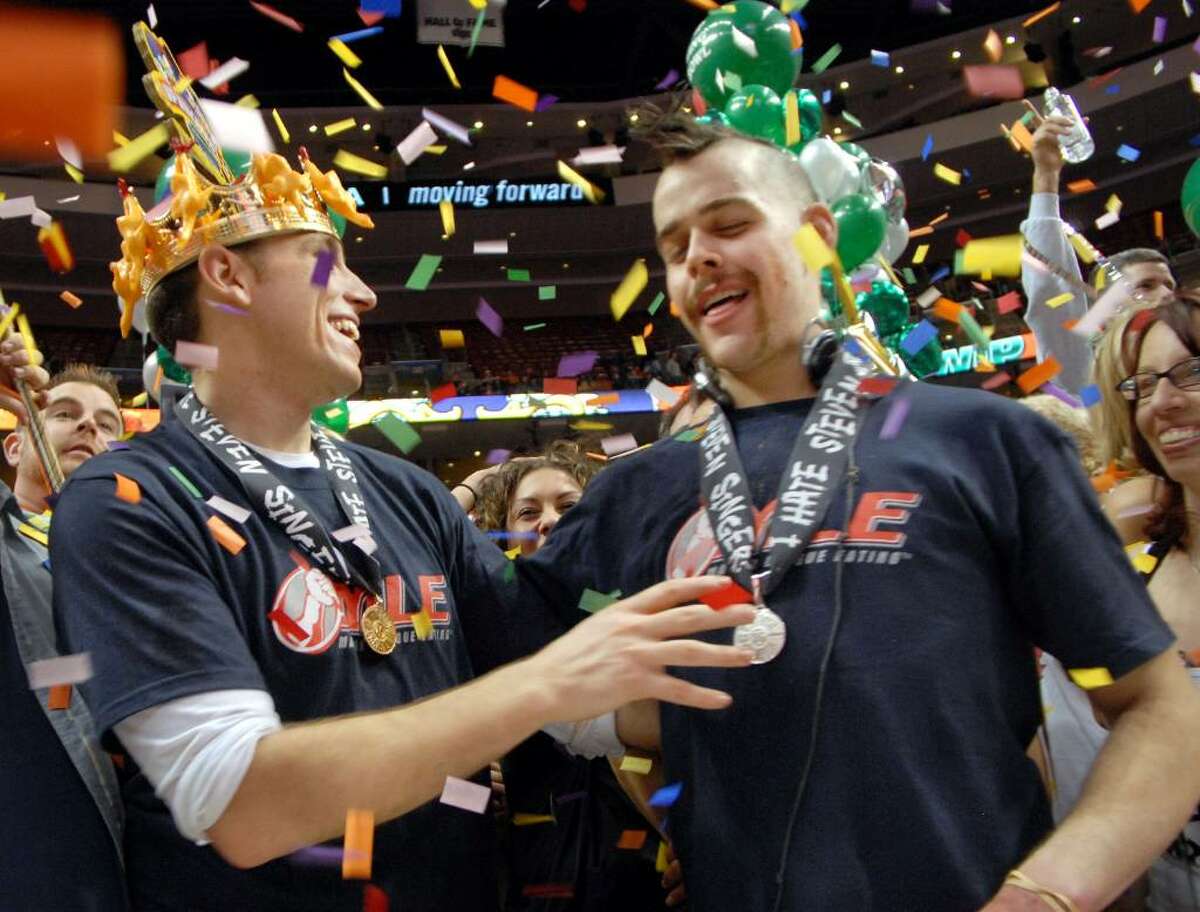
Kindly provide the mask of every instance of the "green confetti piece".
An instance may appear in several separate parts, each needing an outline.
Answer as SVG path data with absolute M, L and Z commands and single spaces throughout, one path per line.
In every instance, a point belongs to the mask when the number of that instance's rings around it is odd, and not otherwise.
M 473 27 L 469 46 L 467 54 L 468 58 L 472 57 L 474 51 L 481 34 L 487 12 L 486 4 L 479 12 Z
M 516 571 L 515 564 L 512 560 L 508 560 L 504 570 L 502 573 L 502 581 L 507 584 L 510 584 L 514 582 L 516 578 Z
M 557 296 L 557 291 L 556 286 L 550 285 L 552 286 L 540 286 L 538 290 L 538 299 L 544 301 L 551 300 L 555 300 Z
M 421 437 L 408 423 L 394 413 L 389 411 L 381 414 L 372 419 L 372 424 L 398 449 L 407 454 L 417 447 L 421 442 Z
M 902 273 L 907 284 L 916 284 L 916 278 L 915 273 L 912 268 L 907 266 L 902 268 Z
M 650 316 L 654 315 L 665 299 L 665 293 L 660 291 L 656 296 L 650 305 L 648 312 Z
M 862 129 L 862 125 L 861 121 L 849 112 L 844 110 L 841 115 L 843 119 L 858 129 Z
M 543 328 L 547 325 L 545 322 L 540 323 L 528 324 L 523 327 L 524 331 L 530 331 L 537 330 Z
M 589 614 L 593 614 L 609 606 L 621 598 L 621 590 L 617 589 L 607 594 L 585 588 L 579 603 L 579 609 Z
M 526 269 L 510 269 L 507 270 L 507 280 L 512 281 L 529 282 L 531 279 L 530 271 Z
M 427 289 L 443 258 L 439 255 L 423 254 L 405 283 L 405 287 L 411 290 L 423 291 Z
M 703 435 L 700 429 L 696 428 L 686 428 L 674 435 L 674 439 L 683 442 L 693 442 L 700 439 Z
M 957 275 L 963 274 L 965 265 L 965 250 L 960 248 L 955 251 L 953 265 L 953 272 Z
M 1020 119 L 1020 121 L 1024 126 L 1028 127 L 1032 122 L 1034 116 L 1034 112 L 1027 110 Z
M 204 500 L 203 495 L 193 482 L 190 481 L 180 470 L 173 466 L 168 466 L 168 470 L 177 481 L 193 496 L 198 499 Z
M 819 74 L 825 71 L 842 52 L 842 46 L 838 43 L 836 43 L 815 61 L 812 66 L 812 72 Z
M 959 314 L 959 324 L 967 336 L 982 353 L 986 354 L 989 349 L 990 341 L 972 315 L 965 309 Z

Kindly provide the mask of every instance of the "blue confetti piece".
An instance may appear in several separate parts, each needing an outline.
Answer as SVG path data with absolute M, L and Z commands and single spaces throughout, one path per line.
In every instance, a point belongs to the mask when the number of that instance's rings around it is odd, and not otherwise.
M 934 146 L 934 141 L 932 134 L 928 134 L 925 139 L 921 152 L 922 161 L 927 161 L 930 154 L 933 150 Z
M 829 104 L 832 98 L 832 90 L 827 89 L 822 92 L 821 98 L 822 104 Z
M 523 540 L 536 541 L 540 535 L 535 531 L 519 531 L 493 530 L 486 533 L 487 537 L 493 539 L 518 541 Z
M 902 350 L 909 355 L 915 355 L 937 336 L 937 328 L 927 320 L 922 320 L 905 337 L 901 343 Z
M 1093 384 L 1089 384 L 1080 390 L 1080 397 L 1082 402 L 1085 407 L 1090 407 L 1101 402 L 1101 393 L 1097 385 Z
M 683 782 L 677 782 L 663 787 L 654 792 L 648 801 L 650 807 L 670 807 L 676 802 L 682 790 Z
M 51 569 L 50 559 L 48 558 L 42 562 L 42 566 L 49 572 L 52 572 Z
M 334 37 L 346 44 L 381 33 L 385 30 L 381 25 L 342 34 Z
M 361 9 L 366 12 L 374 12 L 383 13 L 386 18 L 393 18 L 401 15 L 401 0 L 363 0 L 360 4 Z
M 1190 137 L 1189 144 L 1194 147 L 1200 147 L 1200 133 Z
M 807 29 L 808 25 L 800 10 L 795 10 L 788 15 L 795 22 L 802 32 Z
M 1122 144 L 1118 147 L 1116 155 L 1126 161 L 1133 162 L 1138 160 L 1140 156 L 1140 150 L 1127 144 Z
M 1105 88 L 1105 94 L 1110 95 L 1116 95 L 1120 93 L 1120 84 L 1111 84 Z
M 969 169 L 963 168 L 961 171 L 961 177 L 964 182 L 971 182 L 971 173 Z
M 890 67 L 890 56 L 887 52 L 876 50 L 871 50 L 870 57 L 872 65 L 883 68 Z
M 939 281 L 949 276 L 950 271 L 948 266 L 943 266 L 930 276 L 929 280 L 930 284 L 934 284 Z
M 852 338 L 845 338 L 842 343 L 844 349 L 853 356 L 861 359 L 864 357 L 863 352 L 857 341 Z

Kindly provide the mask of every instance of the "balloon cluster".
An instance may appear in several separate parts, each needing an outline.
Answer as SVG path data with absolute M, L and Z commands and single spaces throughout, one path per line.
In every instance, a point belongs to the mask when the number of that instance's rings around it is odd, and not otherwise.
M 1181 193 L 1181 206 L 1185 220 L 1189 228 L 1196 236 L 1200 238 L 1200 159 L 1196 159 L 1191 166 L 1186 174 Z
M 867 279 L 876 274 L 872 261 L 879 256 L 890 265 L 901 255 L 908 243 L 909 227 L 905 219 L 906 197 L 902 178 L 888 162 L 874 158 L 853 143 L 839 143 L 821 134 L 823 111 L 819 100 L 810 90 L 793 88 L 803 60 L 798 31 L 778 9 L 760 0 L 734 0 L 709 13 L 694 32 L 687 51 L 687 75 L 696 93 L 700 121 L 721 125 L 772 143 L 796 156 L 805 169 L 816 196 L 830 207 L 838 228 L 837 254 L 845 271 L 864 269 L 856 278 Z M 941 349 L 935 339 L 913 356 L 899 347 L 902 340 L 911 330 L 907 295 L 892 282 L 876 278 L 869 292 L 859 293 L 856 304 L 860 311 L 871 315 L 877 334 L 887 347 L 901 356 L 915 375 L 922 376 L 941 366 Z M 843 312 L 831 280 L 822 283 L 830 313 L 836 318 Z M 798 118 L 798 140 L 788 144 L 788 109 L 794 107 Z

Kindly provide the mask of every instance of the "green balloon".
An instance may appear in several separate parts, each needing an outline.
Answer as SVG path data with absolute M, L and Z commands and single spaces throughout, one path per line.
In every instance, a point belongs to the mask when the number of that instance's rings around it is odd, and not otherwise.
M 796 89 L 800 117 L 802 141 L 806 142 L 810 139 L 820 134 L 823 121 L 823 109 L 817 96 L 812 92 L 806 89 Z
M 1196 236 L 1200 238 L 1200 159 L 1196 159 L 1189 169 L 1182 186 L 1181 197 L 1181 206 L 1187 225 Z
M 341 398 L 319 406 L 312 411 L 311 416 L 314 422 L 340 435 L 345 435 L 349 429 L 350 410 L 346 399 Z
M 842 149 L 851 155 L 859 162 L 864 162 L 870 160 L 870 154 L 859 146 L 852 142 L 844 142 L 840 144 Z
M 157 176 L 155 187 L 154 200 L 156 204 L 170 194 L 170 184 L 175 170 L 176 156 L 171 154 Z M 250 153 L 236 150 L 222 150 L 222 154 L 234 175 L 239 177 L 249 172 L 252 162 L 252 157 Z
M 730 122 L 727 116 L 721 111 L 711 111 L 696 118 L 696 122 L 713 126 L 729 128 Z
M 838 227 L 837 251 L 844 269 L 849 272 L 877 252 L 885 237 L 887 222 L 886 212 L 877 200 L 855 192 L 842 197 L 833 203 L 831 208 Z
M 886 347 L 898 354 L 915 377 L 922 378 L 936 373 L 941 369 L 943 361 L 943 349 L 936 338 L 932 339 L 914 354 L 909 354 L 902 346 L 904 339 L 916 329 L 916 323 L 901 332 L 882 339 Z
M 742 133 L 764 139 L 782 146 L 786 137 L 783 102 L 778 94 L 768 87 L 760 85 L 749 85 L 730 97 L 724 112 L 730 126 Z
M 860 311 L 871 314 L 878 335 L 885 337 L 902 331 L 909 324 L 910 310 L 908 298 L 904 290 L 888 280 L 874 280 L 869 291 L 860 292 L 856 297 L 856 305 Z
M 734 0 L 709 14 L 696 29 L 689 44 L 686 57 L 688 79 L 708 103 L 718 108 L 724 108 L 731 95 L 740 88 L 750 85 L 766 85 L 778 95 L 790 89 L 799 72 L 800 54 L 793 54 L 790 21 L 775 8 L 758 0 Z

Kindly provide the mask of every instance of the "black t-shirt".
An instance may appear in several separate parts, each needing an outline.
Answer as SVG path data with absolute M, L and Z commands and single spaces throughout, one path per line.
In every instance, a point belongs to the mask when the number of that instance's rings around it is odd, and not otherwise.
M 1046 648 L 1072 668 L 1107 666 L 1117 678 L 1166 649 L 1172 640 L 1105 520 L 1065 435 L 1018 404 L 980 392 L 909 383 L 869 409 L 855 447 L 859 472 L 854 503 L 848 506 L 844 481 L 811 545 L 766 601 L 787 622 L 787 643 L 778 659 L 747 669 L 676 670 L 681 677 L 732 693 L 733 707 L 712 713 L 663 705 L 662 734 L 669 781 L 682 781 L 683 793 L 670 812 L 670 827 L 695 912 L 772 909 L 786 825 L 808 750 L 820 661 L 830 636 L 839 572 L 843 610 L 821 703 L 813 767 L 786 862 L 784 909 L 958 912 L 981 907 L 1051 825 L 1044 789 L 1025 751 L 1041 719 L 1032 644 Z M 720 572 L 724 565 L 699 502 L 698 444 L 668 440 L 616 462 L 597 477 L 536 557 L 518 562 L 522 579 L 549 602 L 576 605 L 583 589 L 631 594 L 665 578 Z M 785 462 L 812 400 L 741 410 L 732 419 L 760 523 L 770 515 Z M 878 437 L 893 396 L 910 396 L 911 410 L 894 440 Z M 729 643 L 727 630 L 710 636 Z
M 56 619 L 66 652 L 91 651 L 95 675 L 84 687 L 98 730 L 111 740 L 113 726 L 132 714 L 180 697 L 223 689 L 267 690 L 284 724 L 396 706 L 448 689 L 536 647 L 538 626 L 508 616 L 496 593 L 512 568 L 501 552 L 474 528 L 441 483 L 427 473 L 394 457 L 348 443 L 339 445 L 352 461 L 365 499 L 386 585 L 386 607 L 398 626 L 398 646 L 387 658 L 372 654 L 361 640 L 357 620 L 369 597 L 309 567 L 275 523 L 254 513 L 243 525 L 226 520 L 248 543 L 237 556 L 224 549 L 205 525 L 214 512 L 204 501 L 215 494 L 242 506 L 248 503 L 239 483 L 171 416 L 165 425 L 132 441 L 129 449 L 96 457 L 75 473 L 56 507 L 51 545 Z M 362 883 L 341 881 L 340 870 L 282 859 L 245 872 L 226 865 L 211 847 L 198 847 L 181 837 L 144 776 L 136 776 L 126 790 L 128 866 L 135 906 L 162 909 L 361 910 Z M 434 801 L 376 829 L 372 881 L 391 895 L 392 908 L 408 910 L 491 909 L 496 901 L 491 859 L 494 836 L 490 819 Z M 306 500 L 330 533 L 347 525 L 322 469 L 292 469 L 269 464 L 276 476 Z M 136 480 L 142 498 L 136 505 L 115 498 L 114 472 Z M 434 622 L 431 640 L 417 641 L 410 617 L 424 606 Z M 172 466 L 199 489 L 204 499 L 196 498 L 171 471 Z
M 37 692 L 31 690 L 15 639 L 8 602 L 0 586 L 0 734 L 0 865 L 0 908 L 8 912 L 36 912 L 73 909 L 117 912 L 126 908 L 121 866 L 111 835 L 92 796 L 38 702 Z

